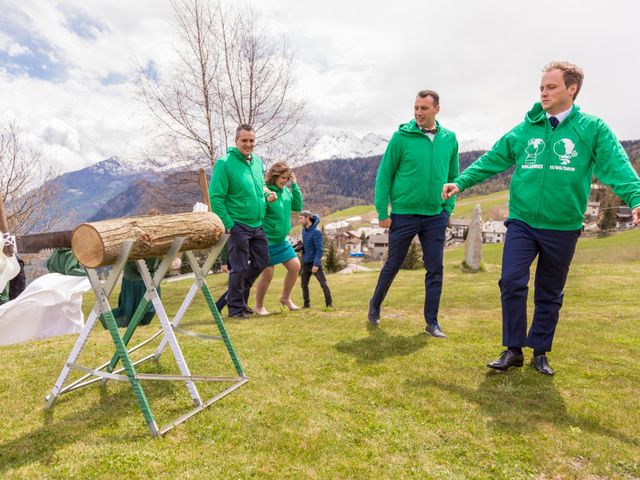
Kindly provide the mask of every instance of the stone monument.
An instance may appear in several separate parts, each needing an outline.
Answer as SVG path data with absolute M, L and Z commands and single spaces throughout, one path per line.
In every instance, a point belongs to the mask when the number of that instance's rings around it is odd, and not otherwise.
M 481 209 L 479 204 L 476 204 L 474 210 L 473 216 L 467 233 L 467 237 L 465 241 L 465 263 L 466 271 L 473 273 L 480 271 L 481 261 L 482 231 Z

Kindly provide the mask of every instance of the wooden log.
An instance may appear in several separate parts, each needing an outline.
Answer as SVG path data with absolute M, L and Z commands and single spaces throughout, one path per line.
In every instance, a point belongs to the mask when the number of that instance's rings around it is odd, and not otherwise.
M 117 257 L 123 242 L 129 240 L 134 241 L 129 259 L 134 260 L 162 256 L 167 252 L 176 236 L 185 238 L 181 251 L 205 249 L 214 245 L 225 231 L 223 223 L 218 216 L 211 212 L 196 212 L 165 215 L 157 215 L 121 218 L 82 224 L 74 229 L 71 242 L 73 252 L 80 263 L 89 268 L 93 268 L 113 264 Z

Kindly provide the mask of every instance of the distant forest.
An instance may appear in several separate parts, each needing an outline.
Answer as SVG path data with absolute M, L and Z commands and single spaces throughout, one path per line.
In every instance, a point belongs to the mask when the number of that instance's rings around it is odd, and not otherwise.
M 373 204 L 374 199 L 375 181 L 381 155 L 363 158 L 326 160 L 300 166 L 295 169 L 304 197 L 305 208 L 324 215 L 356 205 Z M 139 180 L 106 203 L 103 207 L 90 221 L 147 213 L 152 207 L 160 209 L 164 213 L 173 213 L 190 210 L 194 203 L 201 200 L 199 190 L 194 187 L 198 181 L 196 172 L 173 172 L 157 181 Z M 507 189 L 511 176 L 511 169 L 462 193 L 460 197 L 491 193 Z M 640 172 L 640 140 L 622 142 L 636 170 Z M 471 151 L 460 154 L 461 171 L 465 169 L 483 153 L 483 151 Z
M 304 195 L 305 207 L 325 215 L 334 211 L 357 205 L 372 204 L 374 199 L 375 180 L 381 157 L 381 155 L 363 158 L 326 160 L 304 165 L 295 169 Z M 513 169 L 509 169 L 485 182 L 461 193 L 460 198 L 475 195 L 482 195 L 508 189 Z M 640 172 L 640 140 L 621 142 L 630 158 L 632 164 L 636 170 Z M 462 171 L 482 155 L 485 151 L 471 151 L 460 153 L 460 166 Z

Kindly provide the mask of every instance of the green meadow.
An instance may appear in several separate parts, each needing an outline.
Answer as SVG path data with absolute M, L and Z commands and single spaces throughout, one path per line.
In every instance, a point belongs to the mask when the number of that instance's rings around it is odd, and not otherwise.
M 336 309 L 324 312 L 319 284 L 312 279 L 312 309 L 284 313 L 277 306 L 283 271 L 279 270 L 268 296 L 269 317 L 224 321 L 250 381 L 162 437 L 152 439 L 127 382 L 98 383 L 61 396 L 53 411 L 43 412 L 44 396 L 49 393 L 74 343 L 74 335 L 0 348 L 3 373 L 0 382 L 0 478 L 120 478 L 361 479 L 365 478 L 506 479 L 563 479 L 640 478 L 640 228 L 610 236 L 580 240 L 565 292 L 565 301 L 550 361 L 557 372 L 554 377 L 544 377 L 527 364 L 532 352 L 526 351 L 526 366 L 502 373 L 489 371 L 484 365 L 499 354 L 501 321 L 498 286 L 502 245 L 483 245 L 483 272 L 468 275 L 460 270 L 464 248 L 448 249 L 445 254 L 445 281 L 441 307 L 441 325 L 449 337 L 441 341 L 423 334 L 423 271 L 400 271 L 384 304 L 380 328 L 367 328 L 366 307 L 377 278 L 377 271 L 328 276 Z M 193 374 L 227 376 L 236 375 L 221 342 L 178 336 Z M 191 408 L 190 398 L 182 382 L 144 381 L 145 390 L 158 423 L 163 426 Z M 79 362 L 93 368 L 110 357 L 113 344 L 105 330 L 95 329 Z M 215 326 L 203 300 L 199 296 L 182 323 L 192 330 L 215 334 Z M 192 281 L 163 284 L 162 293 L 169 315 L 174 315 Z M 168 349 L 157 362 L 142 363 L 137 370 L 147 373 L 178 373 Z M 133 343 L 149 337 L 159 327 L 157 320 L 137 331 Z M 223 389 L 219 383 L 198 383 L 203 399 Z M 225 275 L 207 277 L 214 296 L 224 288 Z M 137 359 L 150 352 L 155 343 L 131 355 Z M 85 312 L 93 306 L 91 293 L 84 300 Z M 301 303 L 300 288 L 296 287 L 294 301 Z

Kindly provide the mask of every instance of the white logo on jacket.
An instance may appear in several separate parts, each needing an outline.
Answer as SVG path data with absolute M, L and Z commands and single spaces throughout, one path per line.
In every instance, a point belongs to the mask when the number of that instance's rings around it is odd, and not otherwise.
M 531 138 L 528 142 L 525 151 L 527 154 L 525 161 L 526 165 L 536 164 L 538 155 L 542 154 L 545 148 L 545 143 L 543 139 L 539 138 Z
M 560 160 L 562 165 L 568 165 L 572 159 L 578 155 L 575 149 L 575 145 L 571 139 L 564 138 L 557 141 L 553 146 L 553 150 Z

